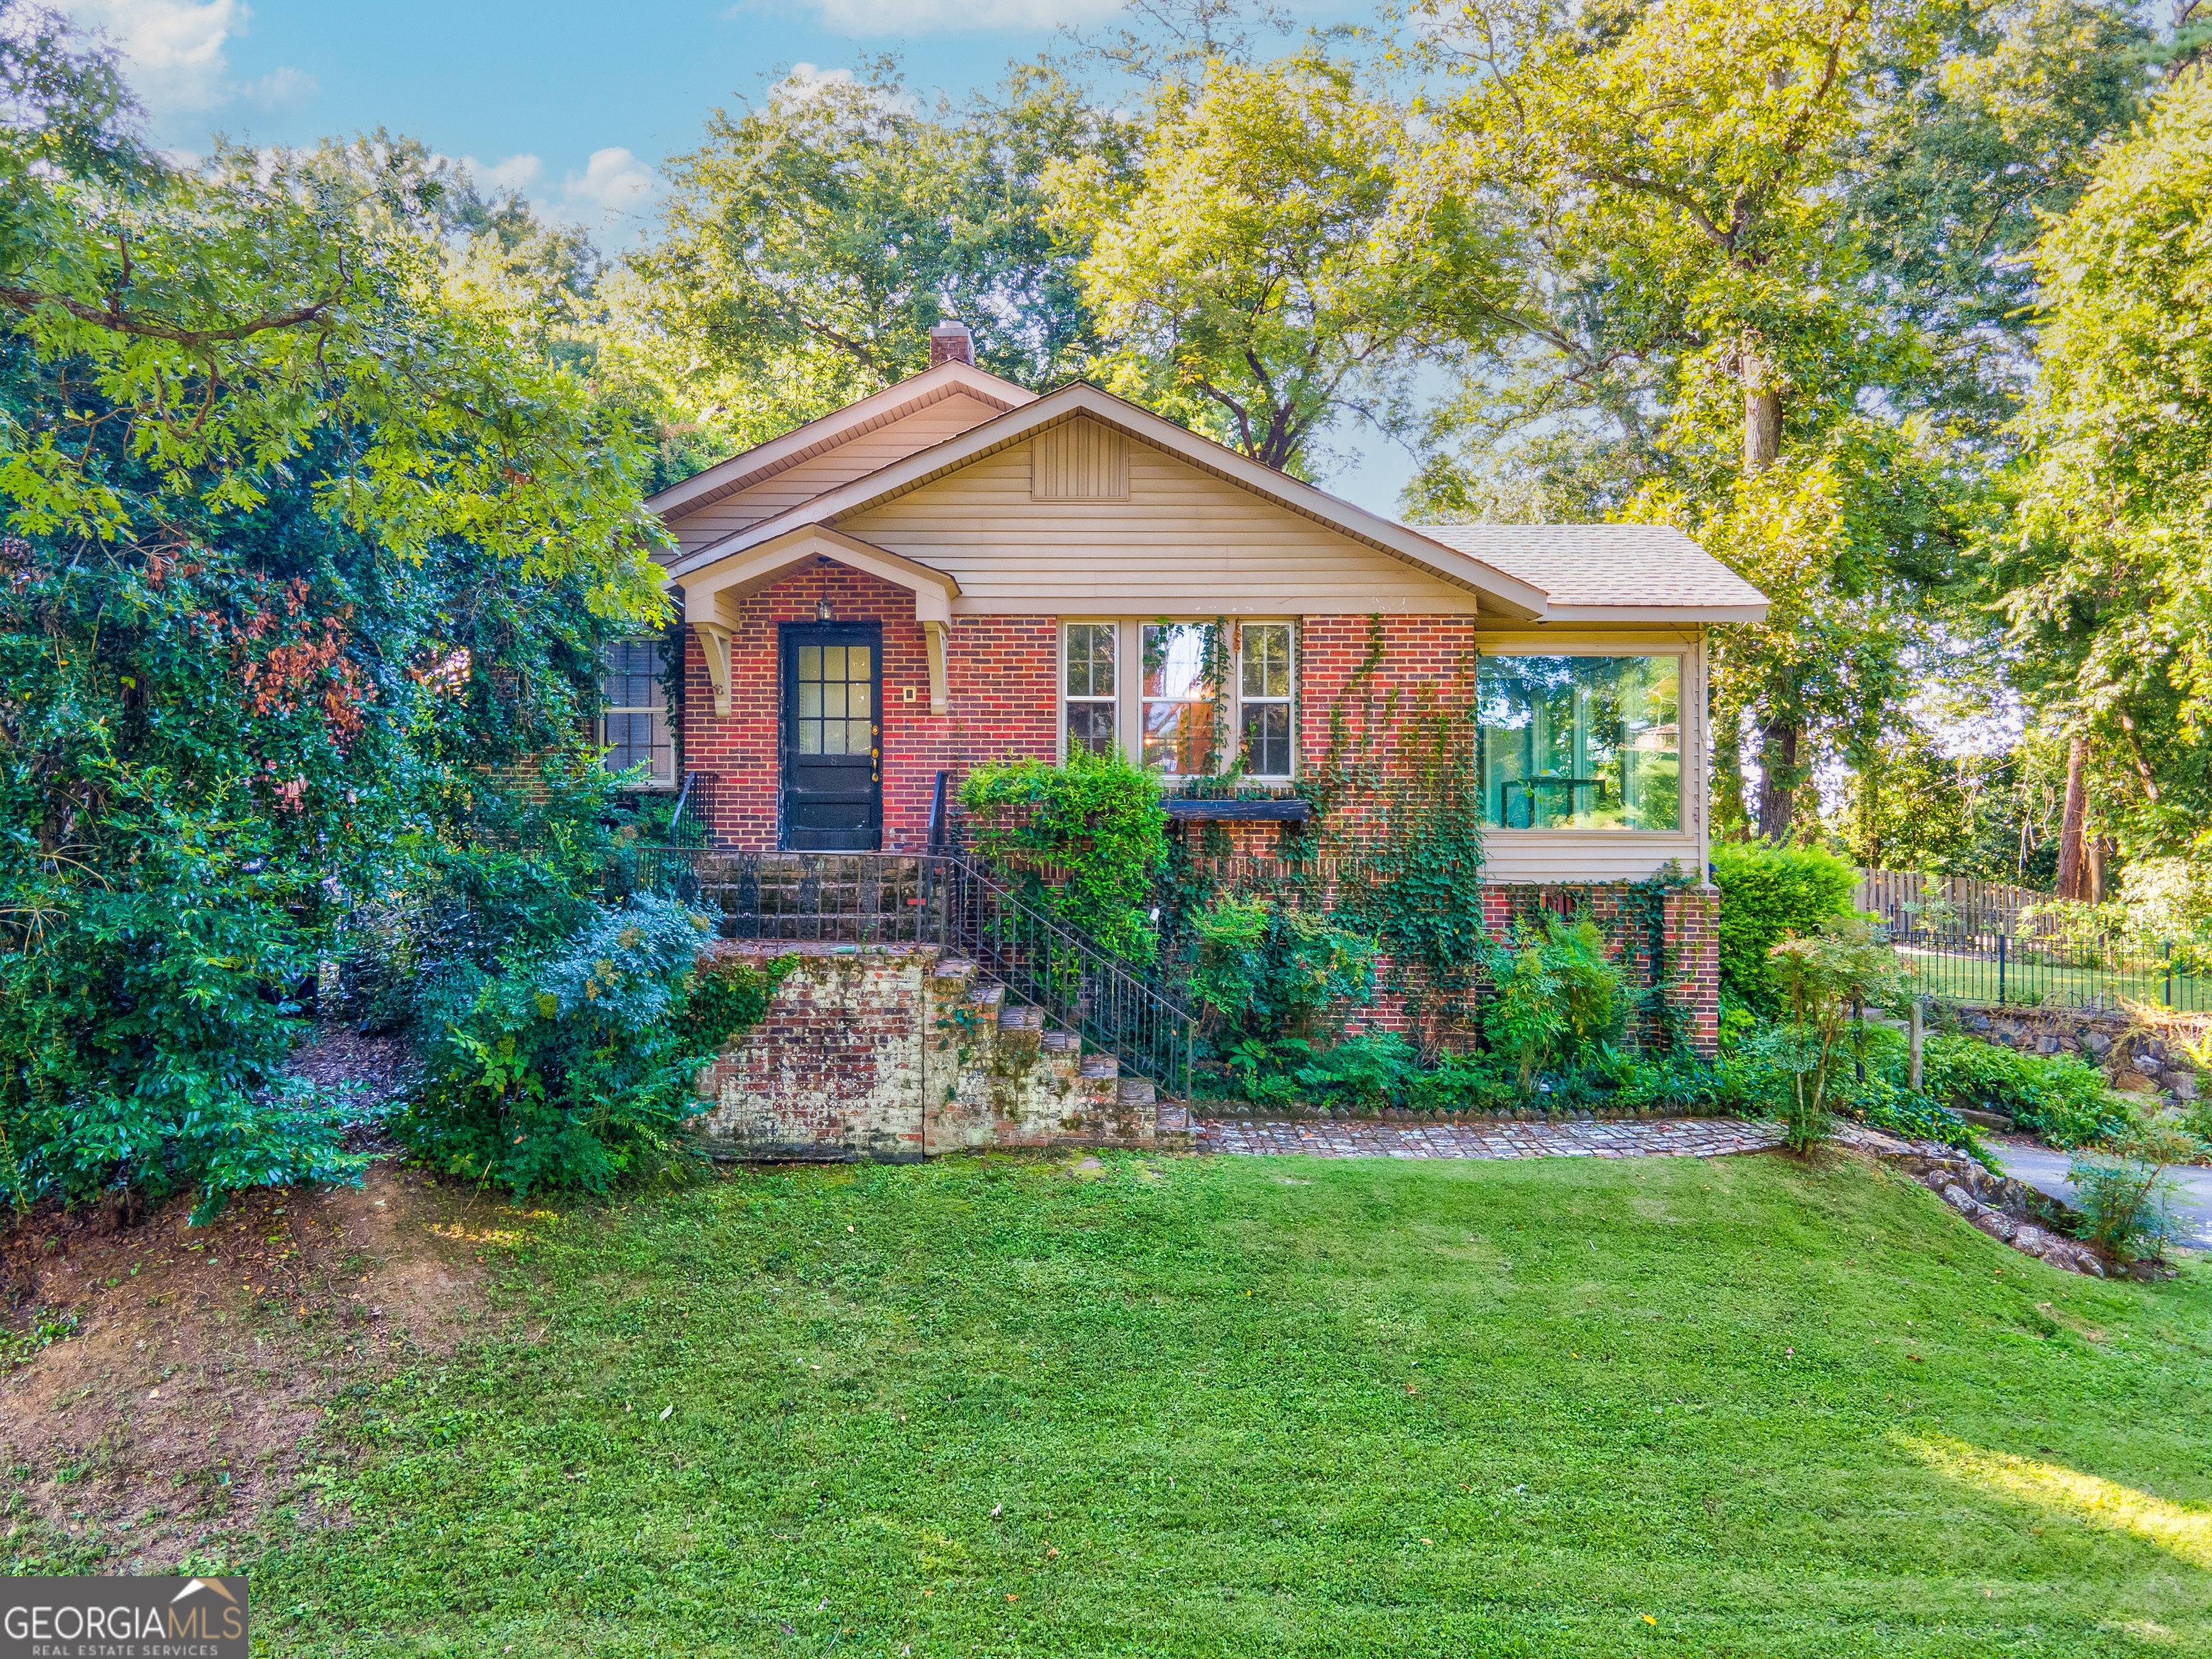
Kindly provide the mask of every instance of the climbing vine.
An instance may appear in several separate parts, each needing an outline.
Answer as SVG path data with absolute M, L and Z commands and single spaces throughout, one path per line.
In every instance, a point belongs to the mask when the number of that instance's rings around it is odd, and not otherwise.
M 1401 996 L 1425 1051 L 1434 1054 L 1448 1029 L 1466 1024 L 1491 945 L 1483 918 L 1481 793 L 1472 656 L 1462 659 L 1443 686 L 1422 685 L 1411 693 L 1379 683 L 1389 650 L 1382 618 L 1369 619 L 1367 649 L 1328 710 L 1328 745 L 1306 793 L 1320 821 L 1320 849 L 1351 855 L 1352 877 L 1340 888 L 1339 908 L 1348 921 L 1377 934 L 1393 963 L 1391 989 Z

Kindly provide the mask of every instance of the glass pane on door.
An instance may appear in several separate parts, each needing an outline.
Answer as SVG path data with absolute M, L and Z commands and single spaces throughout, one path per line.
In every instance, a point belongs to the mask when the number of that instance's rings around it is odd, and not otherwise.
M 870 646 L 799 646 L 796 652 L 795 714 L 797 753 L 804 756 L 868 755 L 873 747 L 873 651 Z

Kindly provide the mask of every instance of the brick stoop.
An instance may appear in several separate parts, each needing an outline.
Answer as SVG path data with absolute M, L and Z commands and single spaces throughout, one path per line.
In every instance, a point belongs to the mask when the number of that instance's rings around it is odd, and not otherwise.
M 720 941 L 710 954 L 761 963 L 786 956 L 801 958 L 779 985 L 763 1021 L 728 1046 L 700 1075 L 699 1091 L 713 1102 L 701 1123 L 706 1147 L 714 1157 L 762 1160 L 900 1161 L 976 1148 L 1188 1145 L 1188 1110 L 1164 1109 L 1148 1080 L 1121 1078 L 1114 1055 L 1085 1052 L 1079 1035 L 1048 1027 L 1042 1008 L 1009 1004 L 1005 986 L 981 981 L 977 964 L 923 945 L 855 946 Z

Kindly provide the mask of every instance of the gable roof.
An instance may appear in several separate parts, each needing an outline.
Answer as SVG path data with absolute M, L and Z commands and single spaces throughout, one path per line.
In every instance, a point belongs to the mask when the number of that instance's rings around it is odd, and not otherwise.
M 1678 623 L 1763 620 L 1765 597 L 1676 528 L 1646 525 L 1463 525 L 1411 526 L 1380 517 L 1085 382 L 1072 382 L 1040 395 L 957 362 L 945 363 L 726 461 L 648 500 L 665 520 L 684 516 L 936 402 L 964 395 L 1002 411 L 946 438 L 668 559 L 666 578 L 678 583 L 805 528 L 832 526 L 1068 421 L 1088 417 L 1476 596 L 1480 611 L 1520 620 Z
M 1650 613 L 1650 620 L 1665 620 L 1693 611 L 1699 621 L 1757 621 L 1765 618 L 1766 597 L 1677 528 L 1662 525 L 1609 523 L 1589 525 L 1449 525 L 1420 526 L 1420 534 L 1505 570 L 1543 590 L 1547 596 L 1547 620 L 1631 620 L 1623 612 Z
M 1337 498 L 1089 384 L 1071 382 L 979 426 L 670 561 L 666 573 L 675 581 L 805 523 L 829 523 L 867 509 L 1008 447 L 1026 441 L 1046 427 L 1083 416 L 1095 419 L 1342 533 L 1480 595 L 1500 614 L 1526 618 L 1544 615 L 1547 599 L 1540 588 L 1407 527 Z
M 941 401 L 964 395 L 1002 413 L 1036 401 L 1037 393 L 968 364 L 953 360 L 908 379 L 721 462 L 647 499 L 646 507 L 666 521 L 763 482 L 777 473 Z

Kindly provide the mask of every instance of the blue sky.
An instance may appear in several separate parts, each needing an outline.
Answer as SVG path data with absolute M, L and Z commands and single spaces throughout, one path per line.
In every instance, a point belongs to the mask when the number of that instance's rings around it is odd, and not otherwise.
M 1054 46 L 1056 25 L 1097 25 L 1119 11 L 1118 0 L 643 0 L 620 6 L 549 0 L 530 4 L 413 0 L 64 0 L 81 23 L 100 28 L 122 48 L 161 144 L 200 154 L 217 131 L 261 143 L 298 143 L 386 126 L 467 161 L 482 181 L 520 186 L 546 211 L 585 223 L 609 250 L 631 243 L 650 219 L 660 160 L 693 144 L 710 109 L 757 94 L 780 71 L 837 72 L 884 51 L 899 53 L 915 87 L 958 92 L 998 82 L 1006 63 Z M 1410 467 L 1404 455 L 1370 433 L 1352 438 L 1364 462 L 1328 485 L 1376 510 L 1389 511 Z M 1315 21 L 1365 15 L 1368 7 L 1310 0 L 1297 9 Z

